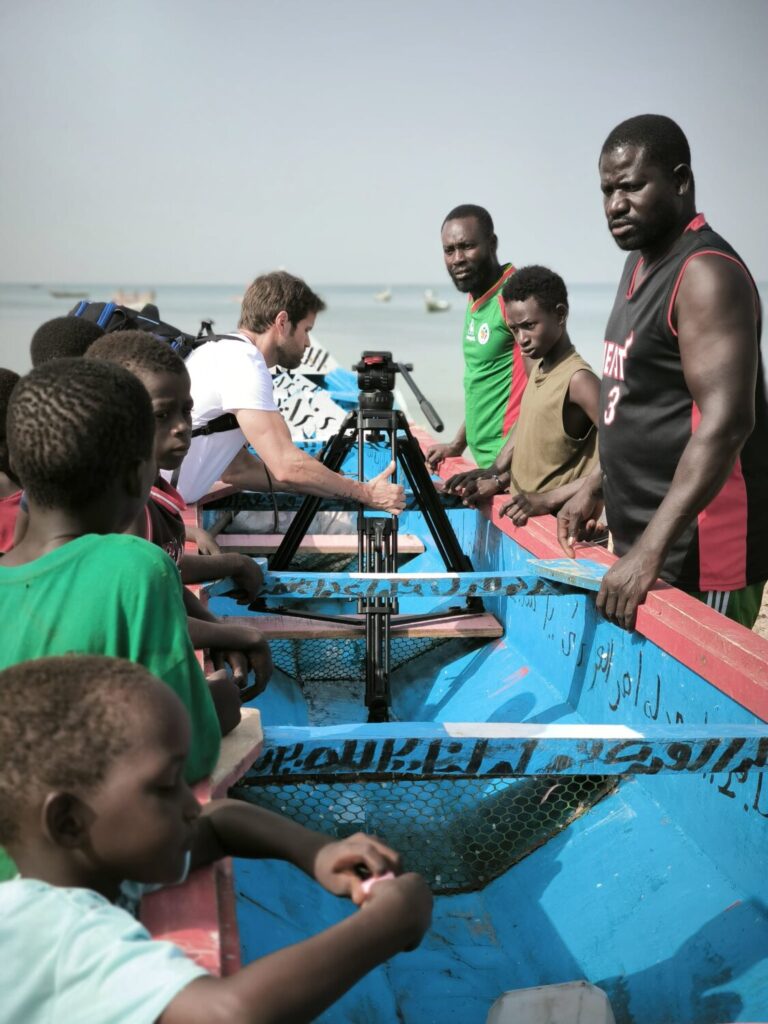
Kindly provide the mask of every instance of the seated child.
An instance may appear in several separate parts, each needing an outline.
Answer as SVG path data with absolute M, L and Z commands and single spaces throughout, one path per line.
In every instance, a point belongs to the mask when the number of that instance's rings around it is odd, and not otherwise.
M 180 466 L 190 446 L 192 404 L 189 376 L 183 361 L 168 345 L 141 331 L 116 331 L 101 338 L 88 350 L 87 358 L 101 360 L 122 366 L 137 376 L 149 393 L 156 421 L 154 456 L 158 470 L 175 470 Z M 129 531 L 164 548 L 179 566 L 183 583 L 193 583 L 230 576 L 251 600 L 261 591 L 262 575 L 255 561 L 242 554 L 184 555 L 185 530 L 182 514 L 186 506 L 180 494 L 158 474 L 153 485 L 146 508 L 142 509 Z M 249 691 L 250 697 L 264 689 L 271 674 L 271 660 L 268 645 L 257 627 L 230 624 L 217 618 L 186 590 L 185 595 L 190 636 L 195 647 L 210 649 L 214 664 L 224 659 L 231 665 L 237 684 L 245 686 L 249 670 L 255 670 L 258 682 Z
M 137 537 L 119 535 L 145 505 L 155 471 L 153 459 L 154 419 L 148 393 L 134 376 L 122 368 L 88 359 L 53 360 L 19 380 L 9 401 L 7 431 L 11 461 L 29 500 L 29 527 L 22 541 L 0 560 L 0 668 L 45 655 L 73 652 L 110 654 L 143 664 L 179 694 L 192 719 L 192 746 L 186 772 L 192 782 L 208 774 L 217 760 L 221 733 L 216 708 L 189 639 L 178 571 L 165 553 Z M 232 728 L 239 718 L 238 689 L 227 679 L 216 686 L 226 727 Z
M 502 292 L 506 320 L 523 354 L 534 362 L 522 399 L 519 418 L 514 435 L 510 472 L 512 498 L 502 506 L 501 513 L 510 517 L 516 526 L 523 526 L 529 517 L 557 512 L 564 502 L 577 491 L 583 479 L 597 464 L 597 429 L 600 383 L 588 364 L 578 355 L 567 333 L 568 300 L 565 284 L 560 276 L 544 267 L 530 266 L 518 270 L 507 282 Z
M 0 555 L 6 552 L 13 546 L 14 534 L 22 492 L 19 483 L 10 467 L 6 434 L 6 416 L 8 404 L 12 390 L 19 378 L 18 374 L 11 370 L 0 368 Z
M 1 1024 L 93 1021 L 102 1024 L 193 1024 L 312 1020 L 375 966 L 419 942 L 430 923 L 432 897 L 421 876 L 400 873 L 399 856 L 378 840 L 360 834 L 338 842 L 256 806 L 235 800 L 213 801 L 201 809 L 184 780 L 183 765 L 189 746 L 189 719 L 178 697 L 139 666 L 111 658 L 64 656 L 22 664 L 0 673 L 0 842 L 6 843 L 19 868 L 20 876 L 0 886 L 0 1020 Z M 187 870 L 225 856 L 287 859 L 335 895 L 348 897 L 360 909 L 319 934 L 253 962 L 229 977 L 212 977 L 170 942 L 156 940 L 126 911 L 113 904 L 124 879 L 147 884 L 178 882 Z M 363 872 L 377 882 L 362 884 Z
M 47 321 L 36 330 L 31 340 L 30 351 L 32 366 L 36 367 L 53 359 L 83 356 L 90 345 L 104 334 L 104 330 L 95 322 L 72 316 L 63 316 Z

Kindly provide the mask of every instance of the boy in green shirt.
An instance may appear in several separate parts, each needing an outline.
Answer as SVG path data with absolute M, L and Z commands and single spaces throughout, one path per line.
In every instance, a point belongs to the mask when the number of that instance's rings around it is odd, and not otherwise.
M 79 359 L 54 360 L 32 371 L 15 386 L 8 412 L 8 442 L 11 461 L 28 497 L 30 522 L 23 540 L 0 560 L 0 669 L 40 656 L 73 652 L 115 655 L 141 664 L 175 690 L 190 713 L 193 739 L 185 776 L 193 782 L 210 773 L 218 756 L 221 731 L 214 701 L 190 642 L 178 571 L 163 551 L 136 537 L 120 535 L 144 505 L 155 473 L 153 457 L 154 419 L 149 395 L 137 378 L 123 368 Z M 224 722 L 231 729 L 239 718 L 239 695 L 235 685 L 226 679 L 217 685 Z

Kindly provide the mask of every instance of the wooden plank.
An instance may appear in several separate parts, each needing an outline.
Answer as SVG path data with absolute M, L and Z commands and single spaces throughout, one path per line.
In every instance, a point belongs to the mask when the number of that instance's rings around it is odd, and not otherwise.
M 217 538 L 217 542 L 222 549 L 253 554 L 270 554 L 277 550 L 284 537 L 280 534 L 220 534 Z M 321 554 L 356 555 L 358 551 L 358 538 L 356 534 L 314 534 L 305 536 L 299 546 L 299 551 Z M 412 534 L 398 534 L 398 554 L 419 554 L 425 552 L 425 546 L 421 539 Z
M 533 572 L 527 574 L 511 571 L 449 573 L 445 572 L 399 573 L 349 573 L 275 572 L 265 571 L 262 592 L 264 596 L 287 597 L 293 599 L 312 599 L 353 601 L 359 598 L 406 597 L 440 598 L 461 597 L 500 597 L 528 593 L 538 595 L 563 593 L 560 589 L 552 585 Z M 233 581 L 226 578 L 203 586 L 209 596 L 223 595 L 235 589 Z
M 266 777 L 338 777 L 362 775 L 392 780 L 402 777 L 438 776 L 471 777 L 553 775 L 654 775 L 659 774 L 700 775 L 704 772 L 761 773 L 768 765 L 768 730 L 767 726 L 683 724 L 649 726 L 640 730 L 615 724 L 545 725 L 526 723 L 403 723 L 348 725 L 340 736 L 338 727 L 278 727 L 265 730 L 264 753 L 247 776 L 255 780 Z
M 267 640 L 364 639 L 364 616 L 349 616 L 355 620 L 352 624 L 329 622 L 301 617 L 268 614 L 248 617 L 227 617 L 227 623 L 247 625 L 258 628 Z M 392 623 L 392 634 L 394 638 L 472 638 L 495 639 L 503 636 L 503 628 L 496 617 L 489 613 L 473 615 L 448 615 L 444 618 L 419 623 L 399 624 L 394 616 Z
M 559 582 L 579 589 L 596 591 L 600 589 L 602 578 L 607 570 L 608 566 L 591 560 L 562 558 L 560 559 L 528 559 L 529 565 L 544 579 Z

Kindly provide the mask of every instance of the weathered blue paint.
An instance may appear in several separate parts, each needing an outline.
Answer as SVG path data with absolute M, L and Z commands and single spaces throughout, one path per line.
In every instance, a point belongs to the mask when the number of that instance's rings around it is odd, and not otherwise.
M 768 778 L 738 754 L 719 764 L 732 738 L 750 739 L 749 758 L 760 761 L 762 725 L 751 712 L 641 636 L 619 630 L 596 614 L 593 594 L 572 590 L 558 594 L 487 597 L 484 604 L 504 622 L 505 638 L 481 648 L 468 644 L 446 644 L 398 669 L 392 680 L 394 713 L 400 721 L 389 726 L 350 725 L 346 717 L 322 740 L 344 760 L 344 743 L 356 743 L 352 756 L 382 756 L 386 739 L 367 730 L 388 729 L 392 738 L 417 740 L 423 770 L 430 743 L 442 738 L 435 766 L 468 768 L 485 722 L 620 727 L 636 730 L 646 742 L 627 750 L 641 770 L 625 776 L 615 791 L 479 892 L 437 897 L 433 926 L 419 949 L 374 972 L 320 1019 L 327 1023 L 482 1024 L 494 999 L 506 989 L 585 978 L 607 991 L 618 1024 L 745 1021 L 768 1020 L 768 876 L 764 866 L 768 835 Z M 243 954 L 250 959 L 317 932 L 352 910 L 283 864 L 237 862 Z M 278 678 L 258 701 L 267 727 L 268 751 L 283 750 L 283 767 L 298 743 L 308 743 L 292 762 L 323 746 L 295 682 Z M 471 511 L 449 512 L 462 545 L 479 572 L 530 572 L 528 553 Z M 555 756 L 573 757 L 564 739 L 539 738 L 529 765 L 541 755 L 553 775 L 576 769 Z M 435 571 L 441 564 L 415 513 L 405 512 L 400 529 L 423 536 L 427 549 L 410 563 L 409 571 Z M 312 689 L 330 721 L 336 708 L 348 708 L 350 683 L 340 699 L 331 685 Z M 401 598 L 404 613 L 440 607 L 442 599 Z M 451 722 L 480 722 L 475 736 L 452 737 Z M 276 725 L 307 727 L 289 738 Z M 705 761 L 697 763 L 713 740 L 720 741 Z M 606 772 L 604 746 L 596 759 Z M 228 607 L 218 598 L 213 609 Z

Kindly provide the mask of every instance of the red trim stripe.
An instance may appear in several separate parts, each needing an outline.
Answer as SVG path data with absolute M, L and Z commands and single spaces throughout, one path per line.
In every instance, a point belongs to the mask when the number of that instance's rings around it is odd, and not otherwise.
M 528 378 L 525 369 L 523 357 L 518 344 L 514 342 L 512 357 L 512 371 L 509 396 L 504 416 L 502 431 L 505 438 L 519 418 L 522 397 L 528 382 Z
M 748 508 L 746 487 L 739 458 L 737 458 L 731 472 L 721 490 L 697 517 L 699 561 L 699 590 L 704 591 L 738 590 L 746 586 L 747 545 L 747 520 Z M 692 432 L 697 431 L 701 418 L 699 408 L 692 404 Z
M 498 290 L 500 286 L 504 284 L 509 277 L 517 271 L 513 264 L 509 264 L 502 274 L 498 281 L 481 296 L 477 299 L 472 300 L 470 311 L 474 313 Z
M 151 499 L 158 503 L 163 505 L 168 509 L 180 517 L 187 507 L 182 495 L 178 491 L 164 480 L 162 486 L 156 484 L 151 487 L 150 495 Z
M 678 337 L 678 333 L 672 322 L 672 316 L 677 296 L 682 280 L 683 275 L 689 263 L 697 257 L 707 255 L 719 256 L 734 263 L 742 269 L 750 282 L 751 286 L 752 281 L 748 272 L 744 264 L 738 259 L 730 255 L 719 250 L 699 250 L 688 257 L 683 264 L 680 270 L 672 292 L 667 312 L 667 324 L 674 337 Z
M 706 224 L 706 216 L 702 213 L 698 213 L 687 226 L 684 233 L 688 231 L 700 231 Z

